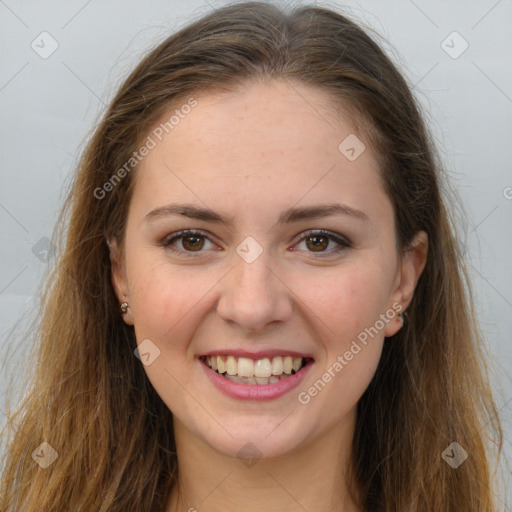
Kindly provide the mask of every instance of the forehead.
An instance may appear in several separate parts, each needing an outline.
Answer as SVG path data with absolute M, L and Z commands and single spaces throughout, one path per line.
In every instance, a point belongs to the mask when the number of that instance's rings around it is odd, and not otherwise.
M 360 206 L 383 192 L 377 162 L 369 145 L 355 129 L 348 116 L 343 116 L 325 92 L 307 85 L 280 81 L 253 83 L 232 92 L 208 91 L 193 95 L 195 107 L 180 109 L 180 103 L 176 103 L 160 118 L 149 134 L 156 144 L 141 162 L 137 171 L 135 194 L 148 204 L 164 203 L 168 198 L 207 203 L 216 202 L 235 203 L 238 197 L 238 207 L 253 208 L 252 201 L 257 200 L 261 208 L 265 203 L 291 206 L 299 201 L 336 201 L 347 195 Z M 188 104 L 186 98 L 181 105 Z
M 353 125 L 354 115 L 349 114 L 350 108 L 337 103 L 322 89 L 294 81 L 272 80 L 268 81 L 247 82 L 233 90 L 219 90 L 205 91 L 194 94 L 195 107 L 187 108 L 190 98 L 181 97 L 156 123 L 153 131 L 160 129 L 164 139 L 172 139 L 179 145 L 181 137 L 190 141 L 191 137 L 202 144 L 214 146 L 217 152 L 243 150 L 249 150 L 253 145 L 247 143 L 250 136 L 257 135 L 260 143 L 265 142 L 265 148 L 270 150 L 275 147 L 290 148 L 295 144 L 295 150 L 309 149 L 310 144 L 315 144 L 317 150 L 323 146 L 327 152 L 332 145 L 337 149 L 340 137 L 356 133 L 360 139 L 364 138 Z M 362 120 L 358 119 L 358 125 L 363 125 Z M 168 126 L 171 119 L 172 127 Z

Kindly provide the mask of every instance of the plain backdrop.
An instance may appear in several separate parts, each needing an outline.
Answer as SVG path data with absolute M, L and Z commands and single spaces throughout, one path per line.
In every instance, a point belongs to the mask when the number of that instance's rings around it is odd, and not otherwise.
M 7 375 L 20 376 L 28 370 L 24 362 L 28 340 L 18 339 L 37 307 L 36 293 L 46 267 L 53 262 L 49 240 L 67 185 L 88 135 L 124 77 L 148 49 L 184 25 L 227 2 L 208 0 L 151 0 L 69 0 L 65 2 L 50 1 L 0 0 L 0 184 L 0 347 L 2 363 L 0 384 L 2 425 L 4 421 Z M 311 3 L 333 8 L 375 29 L 383 38 L 379 41 L 407 78 L 423 108 L 453 186 L 457 190 L 466 213 L 460 216 L 461 242 L 470 265 L 479 318 L 490 351 L 496 397 L 505 428 L 505 452 L 512 453 L 512 384 L 506 370 L 512 362 L 512 275 L 510 271 L 512 242 L 512 61 L 512 0 L 444 1 L 413 0 L 343 2 L 339 1 Z M 500 497 L 503 504 L 512 502 L 505 491 Z

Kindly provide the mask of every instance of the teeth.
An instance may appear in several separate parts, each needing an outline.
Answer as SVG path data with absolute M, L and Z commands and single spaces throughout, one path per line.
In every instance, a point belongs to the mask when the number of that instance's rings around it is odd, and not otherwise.
M 254 366 L 254 374 L 256 377 L 267 378 L 272 375 L 272 368 L 270 360 L 267 358 L 263 359 L 257 360 Z
M 283 369 L 286 374 L 290 375 L 293 368 L 293 364 L 292 359 L 290 356 L 286 356 L 283 361 Z
M 237 363 L 234 357 L 232 356 L 228 356 L 225 368 L 226 368 L 227 373 L 232 376 L 237 374 L 238 369 L 237 368 Z
M 244 377 L 225 375 L 226 378 L 232 381 L 237 383 L 255 385 L 253 384 L 262 385 L 272 384 L 277 382 L 286 377 L 278 376 L 272 376 L 268 378 L 260 377 Z
M 252 359 L 242 357 L 238 359 L 238 375 L 242 377 L 252 377 L 254 374 L 254 363 Z
M 274 357 L 272 363 L 272 375 L 281 375 L 283 372 L 283 362 L 282 357 L 278 356 L 279 357 Z
M 225 373 L 226 371 L 225 364 L 221 356 L 217 356 L 217 371 L 220 373 Z
M 279 381 L 281 375 L 285 374 L 284 377 L 300 370 L 303 365 L 304 359 L 300 357 L 296 358 L 289 356 L 278 356 L 271 358 L 266 358 L 255 360 L 243 357 L 237 358 L 231 355 L 227 356 L 206 356 L 206 362 L 209 367 L 221 374 L 226 374 L 235 382 L 240 382 L 236 379 L 243 377 L 243 382 L 251 384 L 267 384 Z

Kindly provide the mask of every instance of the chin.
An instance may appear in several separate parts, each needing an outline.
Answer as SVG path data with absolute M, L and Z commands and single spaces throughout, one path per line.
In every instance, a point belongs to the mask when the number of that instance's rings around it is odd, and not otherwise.
M 226 456 L 242 459 L 255 459 L 280 457 L 291 453 L 306 441 L 306 435 L 302 433 L 291 425 L 284 426 L 287 421 L 283 422 L 283 418 L 262 420 L 262 419 L 247 418 L 229 422 L 223 422 L 221 427 L 215 422 L 216 428 L 204 431 L 204 423 L 199 426 L 195 435 L 199 437 L 214 450 Z

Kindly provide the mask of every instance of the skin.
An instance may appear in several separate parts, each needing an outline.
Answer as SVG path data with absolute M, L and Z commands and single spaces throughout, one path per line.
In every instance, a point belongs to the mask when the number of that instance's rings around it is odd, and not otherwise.
M 161 353 L 145 370 L 154 388 L 173 413 L 179 465 L 179 483 L 170 496 L 166 512 L 197 510 L 217 511 L 238 510 L 242 504 L 246 512 L 265 510 L 359 511 L 344 482 L 356 418 L 356 405 L 375 373 L 385 339 L 400 330 L 398 315 L 392 318 L 307 404 L 298 402 L 298 393 L 311 387 L 350 347 L 353 340 L 395 305 L 406 310 L 426 261 L 427 234 L 418 232 L 411 250 L 401 255 L 396 251 L 393 206 L 382 187 L 378 167 L 369 145 L 355 161 L 349 161 L 337 148 L 354 130 L 349 120 L 330 117 L 333 108 L 324 92 L 308 85 L 274 80 L 266 83 L 250 83 L 240 90 L 226 94 L 209 91 L 194 96 L 199 104 L 141 161 L 130 206 L 122 256 L 115 240 L 111 240 L 112 280 L 118 299 L 131 305 L 123 320 L 134 327 L 138 344 L 149 338 Z M 227 348 L 253 350 L 279 348 L 311 354 L 315 361 L 303 384 L 285 395 L 263 403 L 229 398 L 212 386 L 197 358 L 206 352 Z M 338 215 L 278 225 L 278 216 L 286 208 L 339 202 L 365 212 L 367 220 Z M 187 203 L 210 208 L 232 218 L 232 226 L 173 215 L 145 222 L 146 213 L 169 203 Z M 322 229 L 347 238 L 352 244 L 336 253 L 337 241 L 323 239 L 319 250 L 303 232 Z M 252 264 L 241 258 L 235 248 L 249 235 L 264 249 Z M 193 251 L 198 239 L 182 238 L 172 242 L 177 255 L 160 243 L 181 229 L 201 229 L 200 248 Z M 258 449 L 251 466 L 237 454 L 248 442 Z

